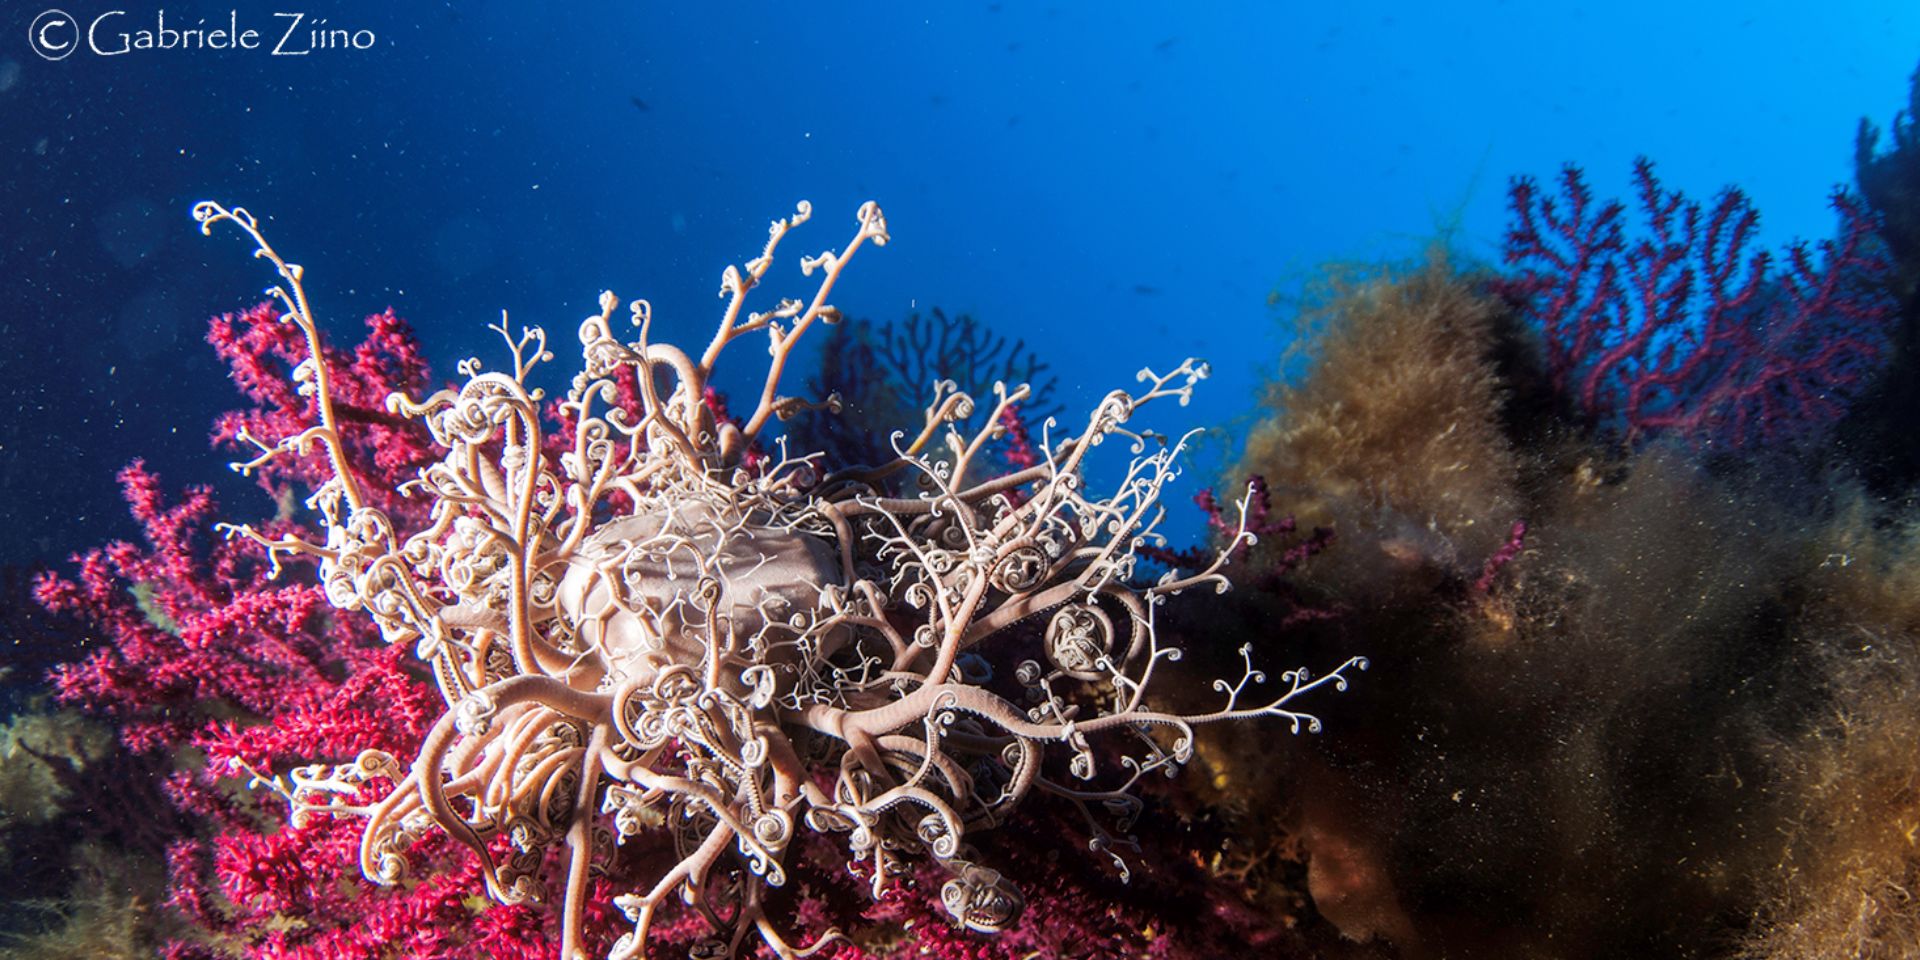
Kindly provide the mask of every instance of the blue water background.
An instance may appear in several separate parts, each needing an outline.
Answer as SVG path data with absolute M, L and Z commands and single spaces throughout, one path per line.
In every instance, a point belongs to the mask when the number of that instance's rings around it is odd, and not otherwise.
M 889 321 L 935 307 L 971 314 L 1037 348 L 1061 376 L 1060 400 L 1075 417 L 1140 367 L 1204 356 L 1216 372 L 1190 409 L 1159 414 L 1156 427 L 1224 426 L 1198 476 L 1242 433 L 1288 338 L 1268 295 L 1296 291 L 1322 261 L 1411 257 L 1443 232 L 1467 258 L 1497 257 L 1508 177 L 1579 161 L 1602 192 L 1625 195 L 1633 156 L 1655 157 L 1668 184 L 1703 196 L 1737 181 L 1761 207 L 1768 243 L 1829 234 L 1828 188 L 1849 180 L 1858 119 L 1890 120 L 1920 53 L 1920 4 L 1134 3 L 294 3 L 309 19 L 377 34 L 374 48 L 275 58 L 258 51 L 159 51 L 42 61 L 26 38 L 41 5 L 5 0 L 0 40 L 0 564 L 41 564 L 134 529 L 116 495 L 113 470 L 143 456 L 173 484 L 223 482 L 235 513 L 258 517 L 271 507 L 231 479 L 205 440 L 211 416 L 236 402 L 202 337 L 207 316 L 253 304 L 271 276 L 234 234 L 200 238 L 187 213 L 203 197 L 251 207 L 284 253 L 305 265 L 316 308 L 335 337 L 357 337 L 359 317 L 391 306 L 414 323 L 442 375 L 464 356 L 502 360 L 492 321 L 546 325 L 563 371 L 577 358 L 572 330 L 603 288 L 652 300 L 658 338 L 703 344 L 717 317 L 719 271 L 758 252 L 767 221 L 809 198 L 816 220 L 794 236 L 763 297 L 804 293 L 796 256 L 845 243 L 860 201 L 883 203 L 895 242 L 860 255 L 834 298 L 849 314 Z M 170 26 L 238 19 L 272 34 L 283 5 L 165 4 Z M 1177 533 L 1197 530 L 1188 486 L 1173 498 Z M 133 6 L 63 0 L 78 20 Z M 157 7 L 142 4 L 121 22 L 148 26 Z M 739 349 L 734 373 L 757 366 L 757 349 Z

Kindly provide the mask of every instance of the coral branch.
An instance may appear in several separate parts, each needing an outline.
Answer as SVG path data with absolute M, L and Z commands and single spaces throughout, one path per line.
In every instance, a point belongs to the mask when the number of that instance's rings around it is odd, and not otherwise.
M 1883 281 L 1888 269 L 1873 237 L 1875 222 L 1855 197 L 1837 191 L 1831 202 L 1841 221 L 1840 236 L 1813 249 L 1797 243 L 1780 256 L 1752 249 L 1759 215 L 1741 191 L 1728 187 L 1709 208 L 1663 188 L 1644 157 L 1635 164 L 1634 183 L 1647 233 L 1631 240 L 1623 229 L 1624 203 L 1597 204 L 1577 167 L 1562 173 L 1559 197 L 1545 196 L 1532 178 L 1516 178 L 1509 194 L 1514 220 L 1506 238 L 1505 261 L 1520 272 L 1505 288 L 1539 321 L 1546 337 L 1548 369 L 1555 385 L 1601 426 L 1620 430 L 1630 443 L 1662 434 L 1735 445 L 1799 435 L 1838 418 L 1883 351 L 1892 309 Z

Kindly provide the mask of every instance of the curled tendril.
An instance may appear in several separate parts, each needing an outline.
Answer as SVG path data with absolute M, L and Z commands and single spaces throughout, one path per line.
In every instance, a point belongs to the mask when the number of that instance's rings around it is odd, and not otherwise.
M 792 836 L 793 821 L 784 811 L 767 811 L 754 821 L 753 830 L 756 840 L 770 847 L 783 847 Z
M 1040 585 L 1050 565 L 1048 554 L 1037 545 L 1026 544 L 1009 551 L 1000 557 L 993 570 L 993 584 L 995 588 L 1007 593 L 1017 593 L 1031 590 Z
M 475 737 L 483 735 L 487 732 L 499 708 L 493 698 L 483 691 L 475 691 L 459 702 L 455 710 L 455 729 L 464 736 Z
M 1019 889 L 997 871 L 967 863 L 960 866 L 958 874 L 941 888 L 942 904 L 952 917 L 969 929 L 982 933 L 997 933 L 1010 928 L 1024 911 L 1025 901 Z
M 1045 636 L 1045 651 L 1051 664 L 1066 675 L 1082 680 L 1099 680 L 1106 676 L 1102 666 L 1112 653 L 1116 630 L 1111 618 L 1100 608 L 1091 604 L 1074 604 L 1060 608 L 1049 622 Z

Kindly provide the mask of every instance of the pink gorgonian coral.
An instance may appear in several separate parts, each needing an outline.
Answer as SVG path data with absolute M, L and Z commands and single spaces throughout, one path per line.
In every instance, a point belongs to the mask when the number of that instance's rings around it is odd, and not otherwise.
M 640 830 L 668 830 L 680 857 L 649 885 L 614 900 L 635 926 L 611 951 L 615 959 L 642 956 L 658 912 L 679 900 L 712 929 L 696 956 L 738 956 L 750 932 L 783 958 L 811 954 L 840 936 L 790 946 L 765 909 L 800 831 L 841 835 L 877 895 L 930 865 L 945 874 L 941 901 L 958 924 L 992 933 L 1012 923 L 1024 902 L 1016 882 L 981 861 L 968 839 L 1038 792 L 1078 806 L 1107 854 L 1140 807 L 1131 790 L 1148 773 L 1171 773 L 1190 757 L 1194 724 L 1266 716 L 1317 729 L 1298 698 L 1366 665 L 1356 657 L 1321 677 L 1291 669 L 1269 696 L 1250 660 L 1211 713 L 1157 712 L 1145 699 L 1161 667 L 1180 655 L 1156 640 L 1154 610 L 1167 596 L 1198 585 L 1225 589 L 1225 559 L 1251 535 L 1243 523 L 1204 570 L 1136 585 L 1136 550 L 1157 540 L 1158 500 L 1181 446 L 1128 427 L 1143 405 L 1186 398 L 1207 369 L 1192 361 L 1106 397 L 1081 429 L 1056 438 L 1046 423 L 1031 466 L 985 477 L 981 452 L 1028 390 L 996 383 L 993 411 L 976 421 L 974 399 L 942 382 L 916 431 L 894 435 L 892 462 L 839 470 L 816 455 L 754 455 L 770 422 L 816 406 L 778 393 L 796 343 L 813 327 L 839 319 L 827 298 L 856 250 L 888 239 L 879 207 L 863 205 L 852 241 L 800 263 L 820 283 L 810 298 L 742 314 L 783 239 L 811 210 L 775 222 L 761 255 L 722 277 L 726 308 L 712 339 L 698 355 L 650 339 L 653 315 L 645 300 L 630 305 L 639 339 L 623 344 L 611 332 L 619 301 L 609 292 L 579 328 L 584 363 L 560 406 L 572 429 L 570 447 L 549 444 L 530 371 L 551 358 L 542 330 L 507 331 L 511 365 L 499 373 L 464 364 L 465 384 L 419 400 L 389 397 L 392 413 L 424 423 L 441 453 L 404 491 L 431 505 L 426 523 L 404 531 L 352 468 L 299 267 L 273 251 L 246 210 L 203 202 L 193 211 L 204 232 L 227 222 L 246 232 L 282 279 L 272 292 L 314 351 L 294 377 L 317 400 L 320 424 L 269 444 L 243 470 L 320 446 L 335 468 L 311 496 L 325 543 L 237 528 L 278 558 L 313 558 L 332 604 L 371 616 L 390 643 L 408 644 L 431 669 L 446 707 L 411 760 L 369 750 L 349 765 L 304 767 L 269 783 L 292 801 L 296 823 L 323 814 L 367 817 L 359 858 L 369 879 L 401 882 L 415 841 L 439 830 L 472 851 L 489 895 L 508 904 L 540 899 L 553 879 L 564 885 L 562 958 L 583 957 L 582 919 L 594 871 Z M 707 390 L 725 349 L 753 334 L 766 337 L 771 361 L 752 413 L 738 422 L 716 415 Z M 1134 456 L 1115 490 L 1102 498 L 1086 491 L 1082 470 L 1095 448 L 1114 436 L 1131 440 Z M 637 416 L 613 403 L 623 369 L 642 394 Z M 564 848 L 555 878 L 542 874 L 553 848 Z
M 1565 168 L 1555 197 L 1530 177 L 1515 178 L 1510 190 L 1512 216 L 1503 259 L 1517 273 L 1499 284 L 1541 325 L 1552 384 L 1597 422 L 1637 442 L 1660 434 L 1733 445 L 1803 434 L 1837 419 L 1866 384 L 1886 350 L 1887 330 L 1896 310 L 1883 279 L 1890 269 L 1875 239 L 1876 217 L 1857 197 L 1838 190 L 1830 201 L 1839 218 L 1839 235 L 1814 247 L 1795 243 L 1778 256 L 1754 247 L 1760 216 L 1742 191 L 1729 186 L 1708 207 L 1662 187 L 1648 159 L 1635 162 L 1634 182 L 1646 231 L 1630 238 L 1623 224 L 1628 208 L 1618 200 L 1598 204 L 1578 167 Z

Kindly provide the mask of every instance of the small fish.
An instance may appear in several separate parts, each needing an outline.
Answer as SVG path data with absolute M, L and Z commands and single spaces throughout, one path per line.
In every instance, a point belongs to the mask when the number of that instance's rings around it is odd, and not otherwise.
M 630 102 L 639 110 L 643 112 L 650 112 L 650 105 L 638 96 L 630 96 Z
M 1158 296 L 1160 292 L 1158 288 L 1145 284 L 1135 284 L 1132 289 L 1137 295 L 1146 296 Z

